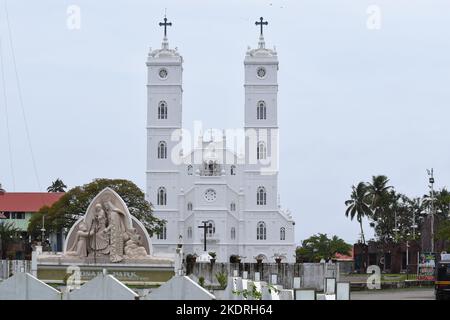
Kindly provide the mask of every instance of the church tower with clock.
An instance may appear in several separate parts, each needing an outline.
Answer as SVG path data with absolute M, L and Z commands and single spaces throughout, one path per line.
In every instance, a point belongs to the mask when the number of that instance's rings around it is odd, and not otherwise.
M 152 238 L 155 254 L 173 256 L 178 243 L 183 242 L 185 255 L 195 255 L 201 258 L 208 257 L 207 252 L 215 252 L 217 262 L 274 262 L 279 259 L 284 262 L 293 262 L 295 254 L 294 222 L 289 211 L 281 208 L 278 198 L 278 148 L 277 91 L 278 58 L 275 49 L 267 49 L 262 28 L 268 24 L 262 17 L 256 23 L 260 30 L 258 46 L 254 49 L 248 48 L 244 62 L 245 81 L 244 85 L 245 95 L 244 107 L 245 117 L 244 130 L 245 154 L 237 154 L 233 147 L 227 148 L 228 136 L 200 138 L 190 152 L 184 152 L 180 146 L 182 123 L 182 70 L 183 59 L 177 50 L 169 48 L 167 27 L 173 25 L 165 19 L 159 25 L 165 28 L 161 49 L 150 50 L 147 62 L 148 71 L 147 144 L 146 198 L 152 205 L 156 216 L 166 221 L 165 228 Z
M 182 87 L 183 57 L 174 49 L 170 49 L 167 36 L 167 27 L 172 24 L 164 17 L 164 22 L 159 25 L 164 27 L 164 37 L 162 42 L 161 49 L 150 50 L 146 64 L 148 69 L 147 88 L 147 168 L 146 176 L 147 184 L 147 199 L 152 205 L 159 218 L 167 221 L 164 232 L 157 237 L 166 240 L 176 241 L 177 237 L 173 232 L 167 235 L 166 230 L 175 230 L 177 226 L 176 219 L 178 212 L 178 201 L 176 196 L 178 192 L 179 166 L 172 161 L 171 153 L 175 151 L 177 143 L 170 137 L 182 128 Z

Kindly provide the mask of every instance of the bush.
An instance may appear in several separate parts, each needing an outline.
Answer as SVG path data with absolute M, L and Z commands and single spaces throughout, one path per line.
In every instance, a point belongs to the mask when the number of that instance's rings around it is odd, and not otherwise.
M 218 274 L 217 272 L 215 276 L 221 288 L 221 289 L 225 289 L 227 285 L 227 274 L 224 272 L 219 272 Z
M 201 287 L 204 287 L 205 283 L 205 278 L 204 277 L 200 277 L 198 283 Z

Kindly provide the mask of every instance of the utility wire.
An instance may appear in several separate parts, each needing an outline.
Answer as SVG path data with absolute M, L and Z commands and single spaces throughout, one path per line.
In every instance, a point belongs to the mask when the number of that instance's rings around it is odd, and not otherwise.
M 2 38 L 0 36 L 0 65 L 2 81 L 3 96 L 4 102 L 5 116 L 6 126 L 8 145 L 9 158 L 11 174 L 12 179 L 13 191 L 15 191 L 15 178 L 13 162 L 12 157 L 11 136 L 10 131 L 9 120 L 8 107 L 8 103 L 6 85 L 6 81 L 4 65 L 3 54 Z
M 22 93 L 18 71 L 15 54 L 10 23 L 7 4 L 7 0 L 5 0 L 4 3 L 5 12 L 8 31 L 10 47 L 11 47 L 12 56 L 14 71 L 15 71 L 16 83 L 18 91 L 20 105 L 26 132 L 28 144 L 30 150 L 31 158 L 33 166 L 35 176 L 39 191 L 41 190 L 41 186 L 36 164 L 35 158 L 32 146 L 30 133 L 26 116 L 23 100 Z

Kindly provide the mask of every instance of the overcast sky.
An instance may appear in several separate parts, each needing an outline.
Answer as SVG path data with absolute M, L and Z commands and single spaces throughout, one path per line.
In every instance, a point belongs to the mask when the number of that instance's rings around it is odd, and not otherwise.
M 19 101 L 5 16 L 4 0 L 0 0 L 0 34 L 3 45 L 15 189 L 10 168 L 4 102 L 0 98 L 0 181 L 8 191 L 42 191 L 59 176 L 70 188 L 101 177 L 130 179 L 145 189 L 146 135 L 146 58 L 149 47 L 160 47 L 162 31 L 156 24 L 162 19 L 165 7 L 173 27 L 168 30 L 170 46 L 178 48 L 184 59 L 183 125 L 192 129 L 194 120 L 202 120 L 206 128 L 241 128 L 244 117 L 243 59 L 248 45 L 256 46 L 259 35 L 254 23 L 261 15 L 270 22 L 264 33 L 268 47 L 276 46 L 280 60 L 279 81 L 279 122 L 281 139 L 279 187 L 282 206 L 291 210 L 296 221 L 296 242 L 318 232 L 335 234 L 351 242 L 358 239 L 359 225 L 346 219 L 344 201 L 349 197 L 351 186 L 376 174 L 386 174 L 397 190 L 410 196 L 419 196 L 427 192 L 426 168 L 435 167 L 437 187 L 450 186 L 450 1 L 446 0 L 284 0 L 145 1 L 141 0 L 100 1 L 24 0 L 8 1 L 9 16 L 24 104 L 39 180 L 35 176 Z M 72 4 L 81 9 L 81 29 L 69 29 L 67 9 Z M 377 9 L 381 14 L 381 20 L 377 22 Z

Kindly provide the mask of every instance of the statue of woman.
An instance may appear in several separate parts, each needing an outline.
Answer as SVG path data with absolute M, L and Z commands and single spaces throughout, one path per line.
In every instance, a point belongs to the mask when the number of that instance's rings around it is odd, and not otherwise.
M 94 231 L 93 237 L 90 237 L 90 249 L 96 253 L 96 254 L 100 254 L 105 255 L 109 254 L 110 248 L 109 234 L 108 230 L 106 226 L 106 215 L 103 209 L 101 204 L 97 204 L 95 207 L 95 213 L 94 218 L 91 223 L 93 224 L 90 229 Z
M 125 221 L 126 217 L 125 213 L 118 208 L 114 206 L 111 200 L 107 200 L 103 205 L 105 209 L 108 216 L 108 220 L 109 224 L 106 230 L 109 231 L 110 237 L 110 250 L 109 250 L 111 262 L 119 262 L 123 260 L 124 252 L 124 236 L 127 230 Z
M 126 233 L 124 239 L 125 237 L 125 244 L 124 251 L 126 258 L 131 259 L 142 259 L 147 257 L 147 252 L 145 248 L 141 245 L 141 238 L 139 234 L 138 236 L 137 230 L 134 228 L 130 228 Z
M 86 223 L 82 220 L 79 224 L 78 230 L 76 234 L 76 237 L 71 248 L 68 250 L 67 255 L 72 256 L 77 256 L 81 258 L 87 257 L 88 255 L 87 241 L 88 237 L 92 235 L 93 231 L 89 232 L 87 228 Z

